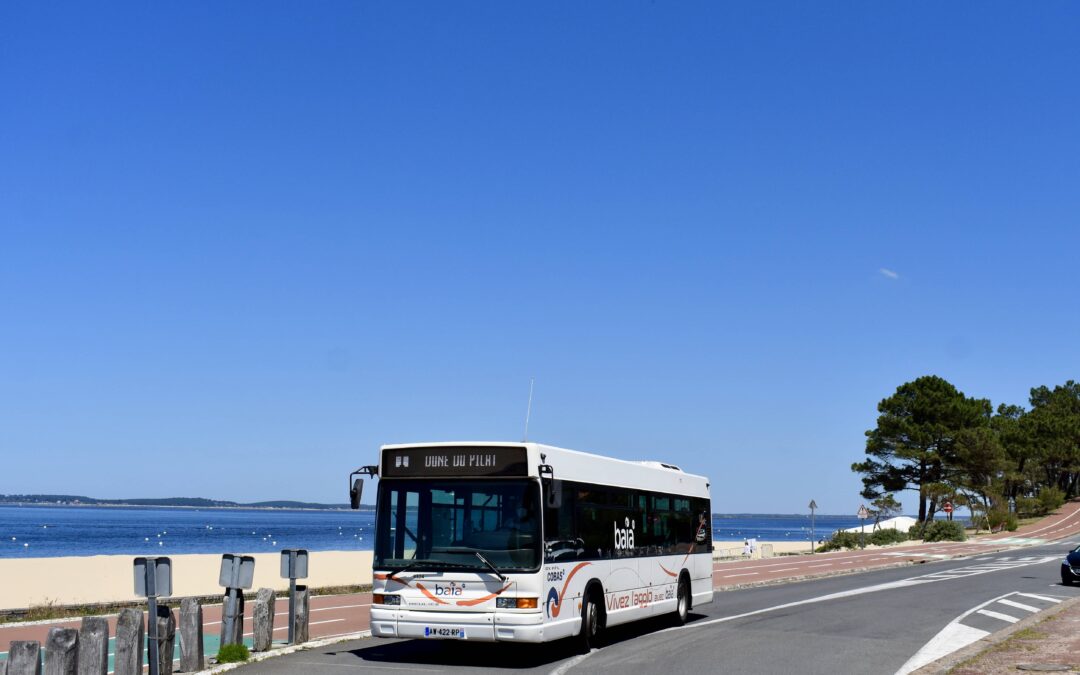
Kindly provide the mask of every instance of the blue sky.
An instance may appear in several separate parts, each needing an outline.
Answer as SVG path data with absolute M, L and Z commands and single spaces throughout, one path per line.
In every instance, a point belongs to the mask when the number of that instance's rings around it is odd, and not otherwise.
M 940 374 L 969 394 L 1025 404 L 1029 387 L 1080 378 L 1078 283 L 1080 189 L 1080 6 L 1072 3 L 537 3 L 182 3 L 84 4 L 13 2 L 0 5 L 0 241 L 0 492 L 342 501 L 348 470 L 374 461 L 383 442 L 521 438 L 530 377 L 536 377 L 531 439 L 630 459 L 661 458 L 713 477 L 715 511 L 801 512 L 812 497 L 825 513 L 855 513 L 860 483 L 848 466 L 860 457 L 880 399 L 920 374 Z

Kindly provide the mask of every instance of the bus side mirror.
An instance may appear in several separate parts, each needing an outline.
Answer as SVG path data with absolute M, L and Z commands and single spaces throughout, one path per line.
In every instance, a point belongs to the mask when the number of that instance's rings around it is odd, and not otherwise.
M 356 510 L 360 509 L 360 502 L 363 489 L 363 479 L 359 478 L 356 478 L 353 483 L 350 490 L 350 503 L 351 509 Z

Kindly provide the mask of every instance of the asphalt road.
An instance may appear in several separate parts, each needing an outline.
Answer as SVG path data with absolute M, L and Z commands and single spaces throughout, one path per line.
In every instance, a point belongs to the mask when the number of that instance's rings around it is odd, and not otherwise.
M 241 674 L 333 673 L 338 675 L 349 672 L 394 675 L 410 673 L 483 673 L 488 672 L 555 673 L 625 672 L 671 675 L 708 672 L 833 674 L 844 673 L 895 675 L 929 643 L 932 650 L 948 650 L 960 640 L 999 630 L 1013 622 L 1054 605 L 1056 601 L 1080 595 L 1080 587 L 1064 587 L 1059 584 L 1059 566 L 1067 545 L 1062 542 L 975 557 L 802 582 L 717 593 L 713 603 L 695 610 L 687 627 L 673 628 L 661 621 L 640 622 L 610 630 L 606 645 L 588 655 L 577 655 L 568 643 L 531 646 L 434 641 L 363 639 L 301 652 L 242 667 Z

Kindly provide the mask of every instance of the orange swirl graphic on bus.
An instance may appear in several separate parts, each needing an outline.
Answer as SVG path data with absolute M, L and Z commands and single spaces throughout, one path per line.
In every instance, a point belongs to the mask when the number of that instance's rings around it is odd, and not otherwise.
M 568 588 L 570 582 L 574 575 L 582 568 L 591 564 L 588 562 L 583 562 L 574 567 L 567 576 L 561 591 L 557 593 L 554 587 L 551 588 L 545 603 L 545 609 L 550 619 L 558 617 L 561 607 L 562 601 Z
M 444 605 L 449 603 L 437 597 L 433 594 L 421 583 L 417 582 L 416 587 L 424 596 L 438 604 Z
M 513 582 L 506 584 L 504 587 L 494 592 L 479 598 L 468 600 L 459 600 L 455 603 L 460 606 L 475 606 L 491 600 L 509 589 Z M 421 592 L 425 597 L 437 604 L 444 605 L 450 604 L 448 602 L 438 597 L 420 582 L 416 581 L 415 588 Z M 373 578 L 382 581 L 392 581 L 406 587 L 412 587 L 415 580 L 407 581 L 403 581 L 390 576 L 388 574 L 376 573 Z M 438 583 L 435 590 L 439 590 Z
M 473 606 L 481 604 L 490 600 L 496 597 L 505 591 L 511 586 L 513 582 L 508 583 L 502 588 L 495 592 L 479 598 L 468 600 L 459 600 L 456 604 L 460 606 Z

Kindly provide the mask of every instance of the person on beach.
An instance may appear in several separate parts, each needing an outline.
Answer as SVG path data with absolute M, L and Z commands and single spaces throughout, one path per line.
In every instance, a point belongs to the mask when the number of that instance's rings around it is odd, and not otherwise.
M 752 553 L 752 549 L 749 540 L 744 540 L 744 544 L 743 555 L 749 557 Z

